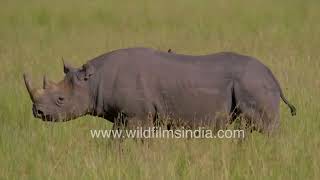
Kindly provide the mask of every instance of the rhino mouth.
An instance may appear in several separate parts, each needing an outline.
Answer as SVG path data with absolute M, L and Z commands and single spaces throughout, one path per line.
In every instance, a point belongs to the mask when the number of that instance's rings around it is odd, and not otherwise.
M 62 114 L 51 114 L 45 113 L 39 108 L 34 104 L 33 103 L 32 111 L 35 118 L 38 118 L 44 121 L 49 122 L 66 122 L 76 118 L 77 117 L 69 117 L 65 115 L 65 116 Z
M 32 110 L 34 117 L 37 118 L 42 119 L 44 121 L 55 121 L 55 120 L 51 115 L 47 114 L 46 114 L 42 111 L 39 109 L 37 109 L 35 105 L 33 105 Z

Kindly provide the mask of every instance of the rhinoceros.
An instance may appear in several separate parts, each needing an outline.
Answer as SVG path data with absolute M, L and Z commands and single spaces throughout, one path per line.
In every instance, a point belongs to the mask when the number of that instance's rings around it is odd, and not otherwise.
M 32 110 L 35 117 L 47 121 L 57 122 L 70 120 L 85 115 L 90 115 L 102 117 L 114 123 L 121 122 L 127 127 L 135 127 L 139 125 L 147 127 L 156 127 L 159 117 L 169 117 L 177 120 L 189 128 L 212 126 L 219 129 L 224 128 L 236 118 L 241 116 L 244 121 L 248 122 L 259 131 L 269 133 L 279 126 L 279 110 L 280 98 L 287 104 L 291 111 L 292 116 L 296 114 L 296 109 L 285 97 L 278 82 L 268 67 L 252 57 L 232 52 L 223 52 L 206 55 L 186 55 L 160 51 L 150 48 L 128 48 L 108 52 L 89 61 L 81 67 L 75 68 L 64 62 L 64 70 L 65 76 L 63 80 L 57 83 L 48 80 L 44 76 L 43 87 L 37 89 L 32 86 L 29 76 L 23 74 L 26 87 L 33 103 Z M 168 125 L 173 121 L 167 121 Z

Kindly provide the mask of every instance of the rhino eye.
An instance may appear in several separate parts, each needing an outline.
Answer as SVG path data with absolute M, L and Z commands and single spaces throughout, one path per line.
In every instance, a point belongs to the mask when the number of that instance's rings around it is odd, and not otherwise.
M 65 98 L 61 96 L 59 96 L 57 100 L 58 105 L 59 104 L 63 104 L 63 102 Z

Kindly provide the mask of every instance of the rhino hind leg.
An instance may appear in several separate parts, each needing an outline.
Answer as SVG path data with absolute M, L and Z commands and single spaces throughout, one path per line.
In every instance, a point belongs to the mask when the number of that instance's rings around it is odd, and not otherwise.
M 238 110 L 237 109 L 238 114 L 245 123 L 247 128 L 251 131 L 255 130 L 259 132 L 268 134 L 272 134 L 278 129 L 279 123 L 279 116 L 280 92 L 273 92 L 261 87 L 255 85 L 256 88 L 250 88 L 252 84 L 248 84 L 244 85 L 240 83 L 235 83 L 234 90 L 234 95 Z

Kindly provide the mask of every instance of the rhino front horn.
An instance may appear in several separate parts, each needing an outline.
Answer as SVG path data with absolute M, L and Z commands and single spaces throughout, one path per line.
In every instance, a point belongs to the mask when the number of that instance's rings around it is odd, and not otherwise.
M 32 85 L 29 77 L 25 72 L 23 75 L 25 84 L 29 94 L 32 101 L 34 102 L 35 98 L 34 100 L 34 88 L 33 90 Z

